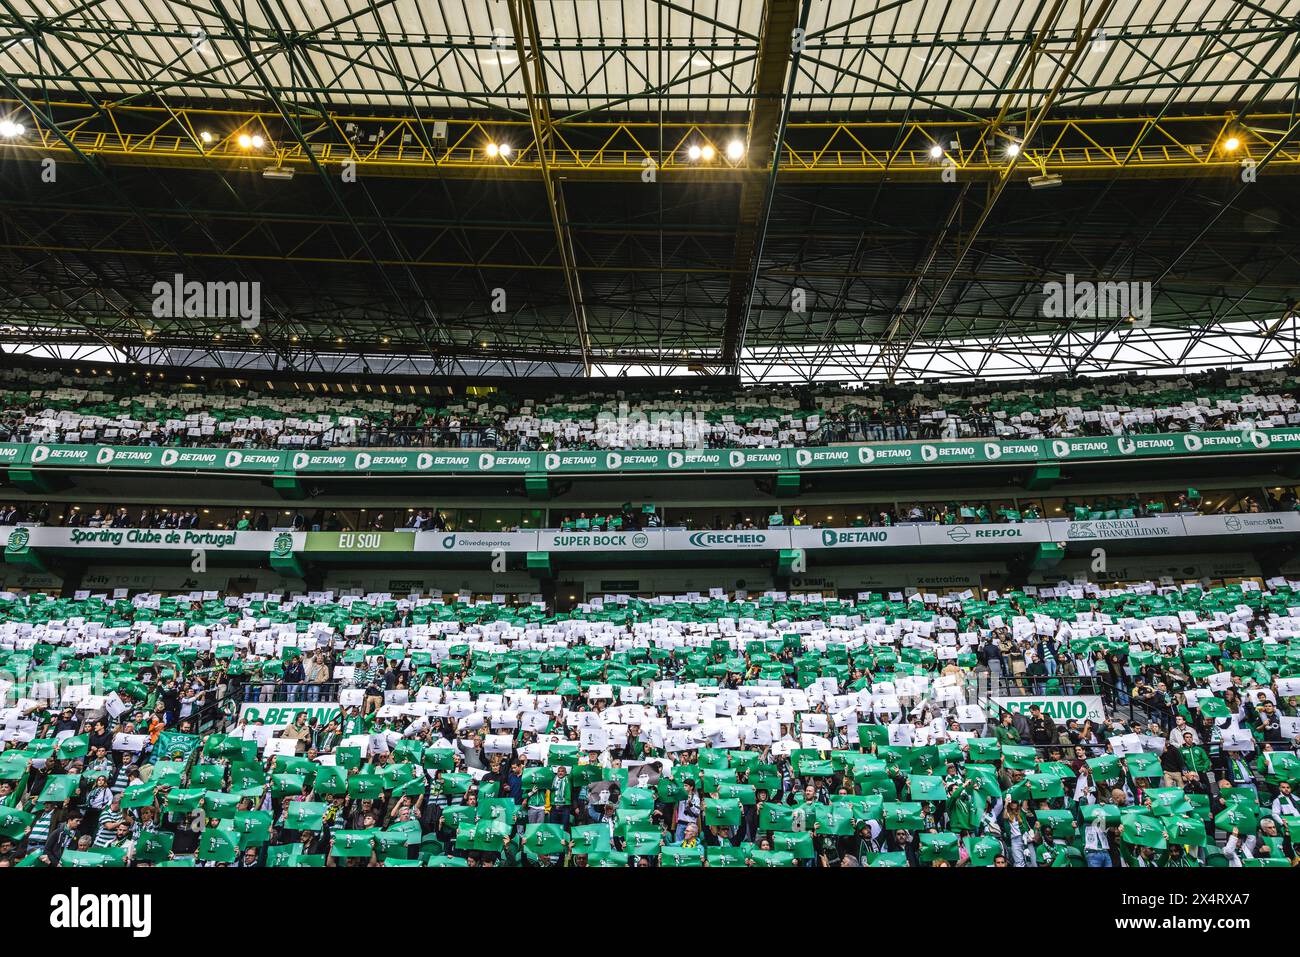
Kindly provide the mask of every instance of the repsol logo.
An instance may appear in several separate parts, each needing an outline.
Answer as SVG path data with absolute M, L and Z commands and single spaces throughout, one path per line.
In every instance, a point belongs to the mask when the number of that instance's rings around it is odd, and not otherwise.
M 50 900 L 51 911 L 49 921 L 53 929 L 130 929 L 134 938 L 148 937 L 151 932 L 152 899 L 150 894 L 105 894 L 82 893 L 75 885 L 68 894 L 54 894 Z
M 725 545 L 750 546 L 765 544 L 767 536 L 763 533 L 696 532 L 690 535 L 688 541 L 692 547 L 709 547 Z
M 886 542 L 888 538 L 888 532 L 883 530 L 869 531 L 840 531 L 828 529 L 822 531 L 822 542 L 825 547 L 832 547 L 842 544 L 865 544 Z

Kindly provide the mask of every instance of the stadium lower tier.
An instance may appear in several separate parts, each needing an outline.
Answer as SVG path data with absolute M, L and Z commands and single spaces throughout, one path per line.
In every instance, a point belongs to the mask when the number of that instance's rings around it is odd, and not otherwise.
M 854 601 L 773 591 L 757 596 L 600 596 L 561 614 L 545 602 L 459 601 L 418 595 L 308 593 L 0 595 L 0 864 L 15 866 L 363 867 L 367 866 L 682 867 L 1290 867 L 1299 864 L 1300 810 L 1293 789 L 1300 780 L 1300 580 L 1207 587 L 1140 582 L 1113 589 L 1080 582 L 998 591 L 898 594 L 864 592 Z

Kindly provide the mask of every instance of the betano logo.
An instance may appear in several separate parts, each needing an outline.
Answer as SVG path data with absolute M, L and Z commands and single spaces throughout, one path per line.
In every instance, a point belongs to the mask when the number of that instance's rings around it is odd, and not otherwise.
M 822 533 L 822 542 L 825 547 L 833 547 L 840 544 L 862 544 L 888 541 L 889 533 L 883 530 L 875 531 L 838 531 L 826 528 Z
M 99 929 L 122 928 L 130 929 L 134 938 L 145 938 L 151 935 L 152 894 L 82 894 L 77 886 L 73 886 L 68 894 L 54 894 L 50 900 L 51 912 L 49 922 L 51 927 L 57 929 Z
M 494 468 L 495 462 L 495 457 L 490 453 L 480 453 L 478 460 L 478 467 L 480 471 L 488 471 Z

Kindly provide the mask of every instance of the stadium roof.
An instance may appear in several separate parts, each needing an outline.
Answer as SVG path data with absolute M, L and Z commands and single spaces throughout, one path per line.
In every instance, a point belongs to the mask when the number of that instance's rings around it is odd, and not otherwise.
M 1297 353 L 1294 171 L 1300 170 L 1300 0 L 1009 0 L 972 2 L 809 0 L 516 0 L 184 2 L 0 0 L 0 117 L 25 129 L 0 141 L 0 348 L 60 356 L 116 356 L 138 362 L 388 372 L 553 374 L 735 371 L 750 379 L 980 377 L 1277 362 Z M 184 280 L 259 283 L 260 323 L 156 314 L 154 283 Z M 1044 306 L 1047 284 L 1068 279 L 1151 291 L 1150 326 L 1136 305 L 1055 315 Z

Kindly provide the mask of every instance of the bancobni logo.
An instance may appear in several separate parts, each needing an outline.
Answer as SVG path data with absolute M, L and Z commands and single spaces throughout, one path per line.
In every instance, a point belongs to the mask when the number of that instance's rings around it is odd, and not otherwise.
M 155 318 L 239 318 L 241 327 L 250 330 L 260 325 L 261 305 L 261 282 L 213 282 L 185 281 L 183 274 L 175 273 L 171 282 L 161 280 L 152 286 L 153 297 L 152 313 Z
M 1150 282 L 1108 282 L 1076 281 L 1074 274 L 1068 272 L 1063 283 L 1054 281 L 1044 284 L 1042 314 L 1048 318 L 1094 318 L 1131 320 L 1137 328 L 1147 328 L 1151 322 L 1152 286 Z
M 1225 519 L 1224 524 L 1226 529 L 1234 532 L 1239 531 L 1242 527 L 1242 523 L 1240 519 L 1234 516 L 1229 516 Z
M 50 927 L 57 929 L 97 929 L 120 928 L 130 929 L 134 938 L 145 938 L 151 935 L 152 894 L 81 894 L 78 887 L 73 886 L 68 894 L 56 894 L 51 897 Z

